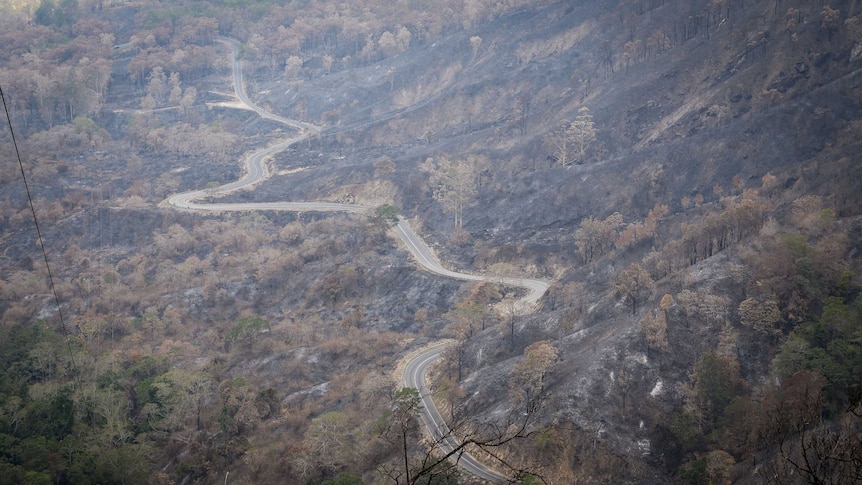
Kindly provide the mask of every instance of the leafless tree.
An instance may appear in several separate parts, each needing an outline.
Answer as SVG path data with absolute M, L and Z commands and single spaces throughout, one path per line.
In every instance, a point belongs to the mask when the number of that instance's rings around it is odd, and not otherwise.
M 461 473 L 459 463 L 467 453 L 473 456 L 481 456 L 487 461 L 493 463 L 515 481 L 533 474 L 528 470 L 514 464 L 499 452 L 508 444 L 533 436 L 534 419 L 543 399 L 539 396 L 525 403 L 524 407 L 509 414 L 502 422 L 494 423 L 471 424 L 464 420 L 456 421 L 450 424 L 448 432 L 438 432 L 428 439 L 425 446 L 418 446 L 419 426 L 419 417 L 422 407 L 418 390 L 414 388 L 404 388 L 394 393 L 391 407 L 381 433 L 383 439 L 398 448 L 398 461 L 382 464 L 377 470 L 386 480 L 397 485 L 412 485 L 437 483 L 441 480 L 459 477 Z
M 596 128 L 588 108 L 581 107 L 574 121 L 563 120 L 559 129 L 546 138 L 546 143 L 552 152 L 553 157 L 561 166 L 567 166 L 584 163 L 584 159 L 588 148 L 596 139 Z

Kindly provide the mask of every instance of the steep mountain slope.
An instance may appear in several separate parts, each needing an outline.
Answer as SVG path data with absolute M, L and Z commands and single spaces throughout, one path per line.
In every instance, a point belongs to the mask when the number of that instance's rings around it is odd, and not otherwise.
M 858 231 L 860 166 L 858 162 L 862 109 L 858 6 L 849 2 L 823 7 L 797 2 L 657 2 L 560 2 L 522 10 L 348 73 L 334 73 L 306 84 L 301 93 L 275 103 L 286 112 L 299 101 L 322 112 L 339 110 L 339 117 L 321 145 L 344 152 L 353 165 L 369 164 L 383 154 L 396 161 L 394 204 L 410 216 L 418 217 L 441 242 L 440 253 L 455 264 L 480 271 L 500 262 L 541 275 L 553 275 L 580 291 L 562 293 L 546 306 L 547 314 L 515 323 L 511 340 L 501 328 L 468 339 L 465 412 L 477 419 L 492 419 L 512 406 L 509 375 L 527 344 L 549 338 L 559 350 L 560 360 L 548 381 L 544 424 L 556 423 L 553 434 L 571 460 L 567 468 L 538 452 L 540 468 L 557 479 L 666 480 L 667 473 L 695 477 L 700 464 L 732 451 L 737 472 L 710 470 L 710 478 L 753 476 L 749 452 L 734 451 L 710 438 L 693 446 L 682 423 L 697 408 L 698 378 L 713 349 L 720 348 L 745 384 L 729 393 L 764 392 L 782 341 L 746 329 L 736 308 L 746 297 L 766 301 L 778 294 L 785 336 L 801 320 L 818 319 L 820 304 L 813 301 L 806 317 L 795 316 L 777 289 L 755 289 L 762 270 L 754 262 L 764 243 L 749 247 L 751 236 L 739 238 L 739 253 L 713 252 L 713 246 L 693 249 L 694 257 L 682 256 L 690 230 L 755 188 L 766 201 L 760 219 L 784 220 L 805 196 L 816 196 L 841 219 L 851 238 L 841 254 L 857 270 Z M 427 158 L 466 159 L 485 156 L 476 196 L 463 213 L 463 231 L 454 230 L 444 205 L 430 202 L 433 188 L 410 182 Z M 602 219 L 618 211 L 626 223 L 641 221 L 657 206 L 666 206 L 657 237 L 592 261 L 577 253 L 579 224 L 590 215 Z M 655 285 L 643 306 L 667 319 L 668 343 L 658 352 L 643 338 L 643 311 L 630 318 L 613 290 L 620 270 L 652 251 Z M 589 108 L 599 134 L 581 163 L 564 167 L 554 162 L 547 140 L 562 120 L 573 120 L 581 107 Z M 592 464 L 584 456 L 597 438 L 607 445 Z M 684 264 L 677 264 L 668 243 L 677 239 Z M 684 300 L 658 310 L 662 294 Z M 700 422 L 695 428 L 719 434 L 726 428 Z M 362 190 L 353 171 L 348 179 Z M 720 310 L 708 310 L 714 298 Z M 855 289 L 844 298 L 852 303 Z
M 857 28 L 854 13 L 835 5 L 846 25 L 834 32 L 822 26 L 820 8 L 760 3 L 693 4 L 682 7 L 673 2 L 627 3 L 584 2 L 580 5 L 554 4 L 522 10 L 430 44 L 420 44 L 405 53 L 356 69 L 315 78 L 313 68 L 301 89 L 283 98 L 284 80 L 261 88 L 277 108 L 295 115 L 298 105 L 311 120 L 336 111 L 339 117 L 321 143 L 344 154 L 353 165 L 386 154 L 398 163 L 398 205 L 410 215 L 420 210 L 435 230 L 445 232 L 448 221 L 432 208 L 418 208 L 427 197 L 409 191 L 408 175 L 427 157 L 487 155 L 491 162 L 473 210 L 466 211 L 464 226 L 474 233 L 515 229 L 511 236 L 523 242 L 526 232 L 577 224 L 582 217 L 621 211 L 625 217 L 642 217 L 658 202 L 678 211 L 680 197 L 701 194 L 707 201 L 718 200 L 713 187 L 729 188 L 735 175 L 750 185 L 769 172 L 786 172 L 785 179 L 796 176 L 791 170 L 831 149 L 831 160 L 851 152 L 859 109 L 858 87 L 859 51 L 854 36 Z M 554 164 L 544 138 L 581 107 L 589 107 L 599 135 L 583 165 L 563 168 Z M 791 35 L 787 25 L 787 9 L 802 8 Z M 519 102 L 528 106 L 525 134 L 520 131 Z M 474 51 L 469 38 L 482 39 Z M 395 73 L 391 90 L 387 72 Z
M 497 457 L 550 483 L 780 483 L 859 480 L 862 353 L 860 280 L 862 99 L 862 45 L 857 2 L 823 4 L 791 0 L 643 1 L 266 2 L 205 0 L 198 2 L 121 2 L 42 9 L 37 25 L 9 28 L 0 81 L 12 84 L 12 121 L 24 120 L 25 149 L 69 327 L 67 336 L 44 288 L 24 195 L 12 163 L 4 164 L 0 227 L 2 356 L 0 436 L 10 451 L 0 453 L 1 470 L 57 482 L 195 482 L 402 483 L 400 464 L 427 457 L 415 420 L 391 421 L 399 393 L 391 372 L 406 353 L 444 336 L 454 342 L 431 375 L 442 410 L 464 430 L 506 428 L 512 417 L 527 420 L 527 437 L 498 450 Z M 500 285 L 469 285 L 421 272 L 388 234 L 384 219 L 316 214 L 189 215 L 157 205 L 170 194 L 239 179 L 241 156 L 286 137 L 284 129 L 232 104 L 229 54 L 216 35 L 239 39 L 249 92 L 254 102 L 284 116 L 326 127 L 319 134 L 273 157 L 271 180 L 221 201 L 338 201 L 397 210 L 419 228 L 443 262 L 461 271 L 552 280 L 540 311 L 527 317 L 516 312 L 517 290 Z M 560 149 L 560 127 L 578 120 L 596 130 L 581 156 L 572 142 Z

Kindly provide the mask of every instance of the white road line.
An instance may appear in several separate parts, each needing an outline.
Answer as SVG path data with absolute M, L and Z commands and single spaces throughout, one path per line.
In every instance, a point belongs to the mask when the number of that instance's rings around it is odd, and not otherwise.
M 208 212 L 273 210 L 278 211 L 312 211 L 371 212 L 373 208 L 359 205 L 318 202 L 205 203 L 194 202 L 209 195 L 221 195 L 241 189 L 251 187 L 271 177 L 264 159 L 306 139 L 311 135 L 320 133 L 320 128 L 309 123 L 288 119 L 266 111 L 253 103 L 244 92 L 241 62 L 236 58 L 240 46 L 234 39 L 218 39 L 231 47 L 234 89 L 237 99 L 260 116 L 300 130 L 301 134 L 263 149 L 246 157 L 244 161 L 246 172 L 239 180 L 218 187 L 211 191 L 195 190 L 170 196 L 165 202 L 176 208 Z M 405 219 L 399 218 L 395 231 L 419 264 L 430 272 L 443 276 L 468 281 L 484 281 L 525 288 L 528 292 L 519 302 L 519 306 L 526 310 L 532 310 L 547 290 L 548 283 L 541 280 L 521 278 L 482 276 L 446 270 L 433 255 L 430 249 L 410 227 Z M 418 355 L 424 358 L 417 364 L 409 361 L 406 368 L 413 374 L 408 379 L 405 371 L 405 384 L 421 387 L 420 391 L 424 407 L 421 417 L 423 423 L 435 442 L 439 442 L 450 451 L 458 446 L 441 415 L 437 410 L 425 384 L 425 374 L 427 367 L 441 356 L 443 349 L 427 350 Z M 465 470 L 484 479 L 495 481 L 505 481 L 505 477 L 484 466 L 467 453 L 462 453 L 458 462 Z M 440 423 L 434 418 L 440 415 Z

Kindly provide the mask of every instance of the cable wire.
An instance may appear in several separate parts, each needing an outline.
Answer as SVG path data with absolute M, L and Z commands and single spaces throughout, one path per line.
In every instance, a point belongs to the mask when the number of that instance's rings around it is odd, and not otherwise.
M 60 299 L 57 292 L 44 241 L 39 225 L 36 211 L 33 202 L 29 186 L 14 131 L 4 93 L 0 85 L 0 98 L 2 101 L 15 151 L 32 215 L 35 227 L 48 276 L 50 288 L 54 298 L 58 313 L 65 342 L 70 355 L 70 360 L 73 370 L 75 370 L 74 354 L 71 346 L 64 316 L 62 311 Z

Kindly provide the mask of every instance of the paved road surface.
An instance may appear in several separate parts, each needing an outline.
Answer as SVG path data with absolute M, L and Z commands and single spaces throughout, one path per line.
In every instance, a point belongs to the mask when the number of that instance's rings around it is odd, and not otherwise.
M 440 359 L 442 353 L 445 349 L 445 345 L 435 345 L 427 348 L 413 356 L 407 363 L 404 373 L 404 384 L 408 387 L 416 388 L 419 392 L 424 408 L 421 414 L 421 419 L 433 441 L 439 444 L 441 451 L 445 454 L 455 449 L 459 444 L 454 436 L 450 432 L 442 416 L 434 404 L 430 392 L 425 383 L 425 378 L 428 368 L 435 362 Z M 467 453 L 463 453 L 458 460 L 459 467 L 477 477 L 494 483 L 507 481 L 506 477 L 485 466 Z
M 242 103 L 262 117 L 299 130 L 297 135 L 254 153 L 245 159 L 246 174 L 239 180 L 210 190 L 199 190 L 173 195 L 167 199 L 167 203 L 174 207 L 187 210 L 216 212 L 229 211 L 307 211 L 372 212 L 373 208 L 361 205 L 320 202 L 275 202 L 239 203 L 200 202 L 210 197 L 215 197 L 250 187 L 270 177 L 265 163 L 267 158 L 309 137 L 320 133 L 320 128 L 308 123 L 285 118 L 269 112 L 253 103 L 247 96 L 244 89 L 241 63 L 238 59 L 239 43 L 231 39 L 219 39 L 232 48 L 232 66 L 235 95 Z M 516 309 L 521 313 L 533 311 L 548 288 L 548 282 L 528 278 L 498 277 L 460 273 L 444 268 L 424 241 L 414 232 L 405 219 L 400 218 L 394 230 L 421 267 L 433 273 L 456 279 L 470 281 L 486 281 L 511 286 L 525 288 L 529 292 L 518 301 Z M 458 445 L 436 407 L 425 384 L 425 377 L 428 367 L 440 358 L 445 346 L 437 345 L 421 351 L 407 363 L 404 379 L 405 386 L 418 388 L 423 401 L 422 420 L 434 440 L 441 442 L 444 453 L 452 450 Z M 507 481 L 505 477 L 481 464 L 466 452 L 459 457 L 459 465 L 470 474 L 492 482 Z

